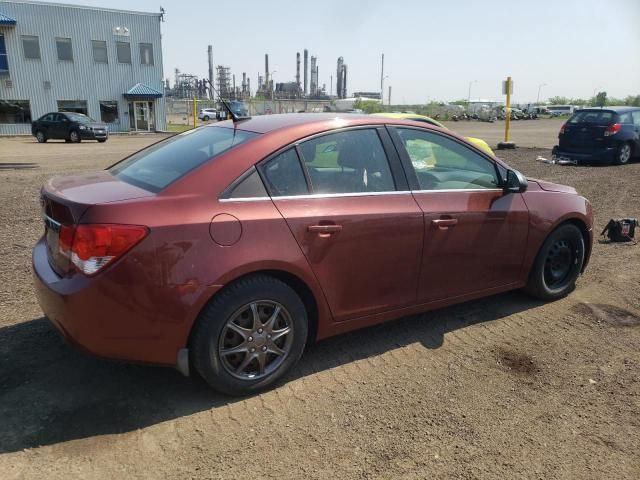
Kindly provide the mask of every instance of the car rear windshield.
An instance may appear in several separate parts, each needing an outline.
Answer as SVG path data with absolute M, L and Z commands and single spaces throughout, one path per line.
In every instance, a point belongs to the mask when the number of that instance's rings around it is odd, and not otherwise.
M 200 165 L 230 149 L 259 135 L 257 133 L 222 127 L 203 127 L 185 132 L 153 145 L 141 151 L 114 165 L 108 169 L 110 173 L 121 180 L 154 192 L 158 192 Z
M 569 119 L 569 123 L 574 124 L 586 124 L 609 125 L 617 121 L 617 116 L 616 112 L 604 110 L 584 110 L 576 113 Z

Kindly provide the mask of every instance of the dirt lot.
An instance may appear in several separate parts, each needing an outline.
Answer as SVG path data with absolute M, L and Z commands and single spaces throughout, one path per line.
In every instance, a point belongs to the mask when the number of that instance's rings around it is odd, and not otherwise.
M 198 380 L 185 378 L 169 369 L 119 364 L 87 357 L 63 343 L 42 317 L 30 284 L 30 249 L 42 231 L 37 200 L 38 187 L 49 176 L 105 167 L 125 154 L 158 139 L 154 136 L 114 137 L 105 144 L 37 144 L 26 138 L 0 139 L 0 478 L 328 478 L 443 478 L 638 479 L 640 471 L 640 246 L 595 244 L 591 264 L 571 296 L 551 304 L 536 303 L 517 291 L 323 341 L 309 349 L 287 384 L 267 393 L 247 399 L 229 399 L 211 392 Z M 608 218 L 625 215 L 640 216 L 640 163 L 619 167 L 559 167 L 534 161 L 537 155 L 549 156 L 549 150 L 520 149 L 503 154 L 506 160 L 529 176 L 570 184 L 594 203 L 597 231 Z M 540 136 L 552 145 L 555 126 Z M 482 136 L 487 130 L 464 132 Z

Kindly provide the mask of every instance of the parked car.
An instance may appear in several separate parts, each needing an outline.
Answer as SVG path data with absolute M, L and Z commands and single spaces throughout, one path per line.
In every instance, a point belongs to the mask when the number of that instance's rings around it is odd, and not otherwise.
M 640 107 L 605 107 L 603 108 L 588 108 L 580 110 L 573 114 L 561 128 L 559 134 L 559 144 L 555 146 L 552 153 L 556 159 L 569 160 L 578 163 L 613 163 L 621 166 L 631 161 L 632 157 L 640 155 Z
M 244 117 L 248 116 L 248 111 L 247 107 L 245 103 L 241 101 L 228 101 L 229 108 L 233 111 L 236 116 L 240 117 Z M 218 112 L 217 118 L 219 121 L 226 120 L 228 116 L 228 112 L 225 108 L 221 108 Z
M 208 120 L 213 119 L 217 118 L 218 111 L 214 108 L 204 108 L 199 111 L 198 118 L 203 121 L 210 121 Z
M 572 188 L 526 177 L 454 133 L 419 122 L 373 116 L 321 114 L 273 115 L 211 124 L 166 139 L 138 152 L 103 171 L 50 179 L 41 189 L 45 233 L 33 249 L 34 279 L 38 300 L 47 317 L 68 340 L 93 354 L 117 359 L 177 366 L 185 375 L 193 368 L 214 388 L 229 394 L 250 394 L 270 387 L 294 367 L 308 342 L 412 314 L 518 288 L 547 301 L 568 295 L 589 260 L 593 238 L 591 205 Z
M 438 121 L 430 117 L 413 113 L 376 113 L 371 116 L 377 116 L 386 118 L 410 120 L 424 123 L 436 126 L 443 129 L 447 129 L 447 127 Z M 494 156 L 494 153 L 487 143 L 482 139 L 471 137 L 466 137 L 467 140 L 478 148 Z
M 101 143 L 105 142 L 109 136 L 108 125 L 96 121 L 84 114 L 72 112 L 52 112 L 44 115 L 32 123 L 31 127 L 32 133 L 39 143 L 44 143 L 50 139 L 62 139 L 68 142 L 78 143 L 82 140 L 96 140 Z

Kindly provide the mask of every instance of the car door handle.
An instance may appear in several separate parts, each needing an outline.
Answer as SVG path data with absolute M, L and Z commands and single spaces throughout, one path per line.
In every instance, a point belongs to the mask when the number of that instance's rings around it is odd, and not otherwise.
M 308 226 L 308 231 L 320 234 L 330 234 L 340 232 L 342 229 L 342 225 L 330 224 L 328 225 L 312 225 Z
M 433 219 L 431 223 L 441 229 L 445 229 L 458 223 L 458 220 L 454 218 L 451 218 L 447 219 Z

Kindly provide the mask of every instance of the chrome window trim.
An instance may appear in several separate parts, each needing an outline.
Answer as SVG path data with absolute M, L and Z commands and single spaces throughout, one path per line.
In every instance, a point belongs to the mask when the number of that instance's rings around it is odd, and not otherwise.
M 412 193 L 441 193 L 464 192 L 502 192 L 504 189 L 496 188 L 479 188 L 475 189 L 445 189 L 423 190 L 413 190 Z
M 393 195 L 403 195 L 421 193 L 452 193 L 475 192 L 502 192 L 503 190 L 498 188 L 494 189 L 489 189 L 480 188 L 476 189 L 453 189 L 431 190 L 396 191 L 374 192 L 360 192 L 346 193 L 324 194 L 293 195 L 289 196 L 261 197 L 233 198 L 222 198 L 218 200 L 221 202 L 247 202 L 271 200 L 317 199 L 328 198 L 359 197 Z

